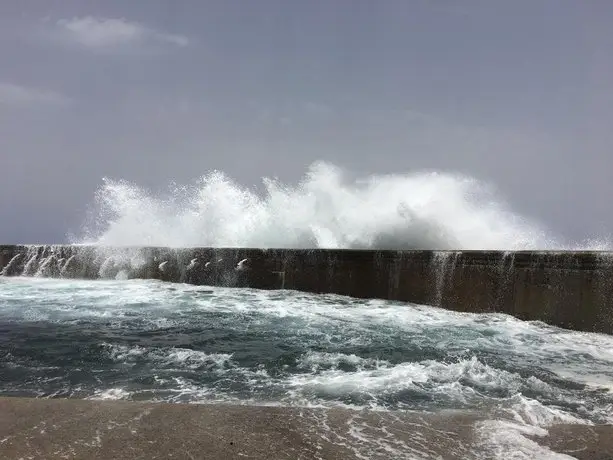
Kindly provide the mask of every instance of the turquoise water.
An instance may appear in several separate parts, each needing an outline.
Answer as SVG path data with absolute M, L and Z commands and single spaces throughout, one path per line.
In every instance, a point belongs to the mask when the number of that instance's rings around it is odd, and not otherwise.
M 613 415 L 613 336 L 567 331 L 536 322 L 525 322 L 500 314 L 463 314 L 425 306 L 378 300 L 360 300 L 334 295 L 318 295 L 289 291 L 265 291 L 170 284 L 152 280 L 88 281 L 17 277 L 0 279 L 0 395 L 189 402 L 219 402 L 305 406 L 336 406 L 383 411 L 413 410 L 422 411 L 458 410 L 478 413 L 495 420 L 512 420 L 527 426 L 540 427 L 555 423 L 611 423 Z
M 0 351 L 2 358 L 0 393 L 44 396 L 103 397 L 181 401 L 218 400 L 246 400 L 265 403 L 344 405 L 411 409 L 512 407 L 515 400 L 526 399 L 578 416 L 601 422 L 613 400 L 613 337 L 567 331 L 536 323 L 526 323 L 504 315 L 461 314 L 425 306 L 376 300 L 360 300 L 334 295 L 317 295 L 288 291 L 265 291 L 174 285 L 153 281 L 65 281 L 30 278 L 4 278 L 0 285 Z

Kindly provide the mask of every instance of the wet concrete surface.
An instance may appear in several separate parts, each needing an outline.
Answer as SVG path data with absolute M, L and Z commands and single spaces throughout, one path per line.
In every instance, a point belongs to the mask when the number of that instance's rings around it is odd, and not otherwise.
M 494 458 L 492 452 L 479 443 L 474 429 L 483 419 L 477 415 L 454 412 L 431 414 L 400 412 L 377 412 L 340 409 L 310 409 L 291 407 L 228 405 L 199 405 L 65 399 L 0 398 L 0 458 L 5 459 L 228 459 L 369 459 L 431 458 L 450 459 Z M 533 438 L 540 444 L 582 460 L 592 459 L 596 460 L 613 459 L 613 426 L 558 425 L 549 429 L 549 436 Z

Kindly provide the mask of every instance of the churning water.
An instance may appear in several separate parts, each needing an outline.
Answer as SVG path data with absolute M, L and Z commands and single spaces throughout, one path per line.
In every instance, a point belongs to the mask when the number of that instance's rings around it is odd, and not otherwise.
M 445 410 L 476 412 L 491 423 L 480 428 L 491 444 L 498 443 L 504 458 L 520 449 L 528 457 L 545 455 L 538 445 L 523 436 L 559 423 L 613 423 L 613 337 L 568 331 L 499 314 L 463 314 L 425 306 L 378 300 L 360 300 L 334 295 L 316 295 L 291 291 L 265 291 L 170 284 L 152 280 L 106 280 L 88 281 L 17 277 L 0 279 L 0 395 L 143 400 L 178 402 L 220 402 L 263 405 L 344 407 L 396 413 L 403 410 L 438 412 Z M 394 458 L 405 458 L 400 449 Z

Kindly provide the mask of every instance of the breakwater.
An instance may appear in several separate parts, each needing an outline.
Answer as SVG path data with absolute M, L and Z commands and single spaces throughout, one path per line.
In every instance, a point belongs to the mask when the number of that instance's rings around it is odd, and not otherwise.
M 571 329 L 613 334 L 613 254 L 608 252 L 460 251 L 307 250 L 223 248 L 114 248 L 94 246 L 40 245 L 36 246 L 0 246 L 0 269 L 3 276 L 29 276 L 95 279 L 102 278 L 149 278 L 172 282 L 272 289 L 290 289 L 319 293 L 333 293 L 355 297 L 397 300 L 437 306 L 456 311 L 481 313 L 490 312 L 506 313 L 525 320 L 536 320 Z

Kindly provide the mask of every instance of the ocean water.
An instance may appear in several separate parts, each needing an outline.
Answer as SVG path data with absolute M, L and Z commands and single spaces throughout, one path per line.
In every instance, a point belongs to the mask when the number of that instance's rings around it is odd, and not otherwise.
M 285 291 L 264 291 L 163 283 L 155 280 L 70 280 L 29 277 L 0 277 L 0 395 L 153 401 L 181 403 L 222 403 L 303 407 L 338 407 L 384 413 L 456 411 L 479 414 L 482 421 L 478 429 L 500 458 L 570 458 L 546 451 L 528 438 L 558 423 L 586 424 L 613 423 L 613 336 L 567 331 L 536 322 L 525 322 L 500 314 L 463 314 L 422 305 Z M 413 445 L 410 457 L 396 444 L 394 458 L 418 458 Z M 368 459 L 368 443 L 359 445 Z M 380 448 L 380 437 L 371 446 Z

